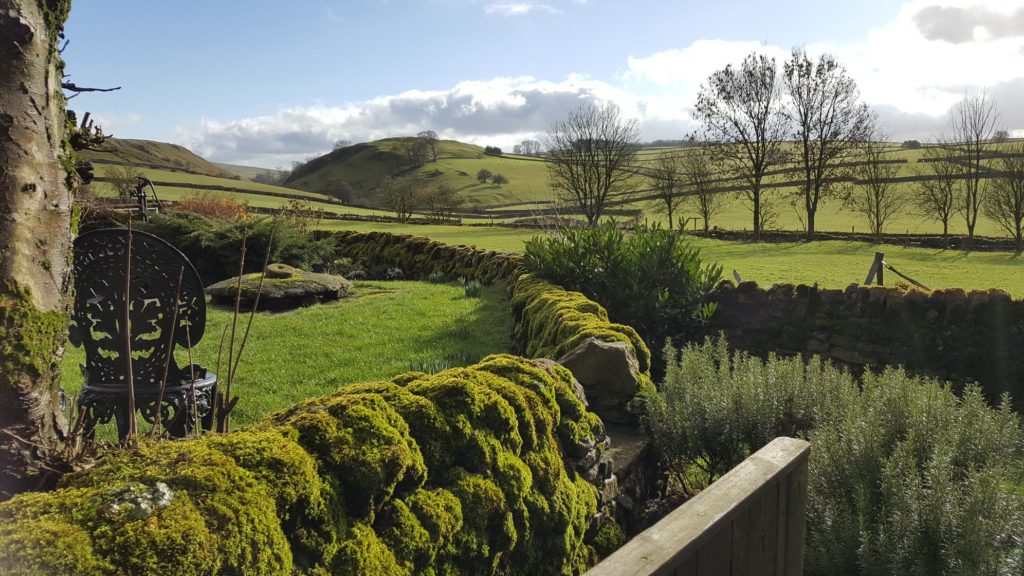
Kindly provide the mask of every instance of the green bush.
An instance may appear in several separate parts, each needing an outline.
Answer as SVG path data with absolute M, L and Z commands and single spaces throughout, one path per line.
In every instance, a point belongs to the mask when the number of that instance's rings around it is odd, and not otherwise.
M 725 472 L 776 436 L 800 436 L 811 440 L 807 518 L 807 569 L 809 574 L 1020 574 L 1024 536 L 1024 462 L 1021 424 L 1006 398 L 999 409 L 991 409 L 976 386 L 968 387 L 960 398 L 945 384 L 909 376 L 899 368 L 865 375 L 862 381 L 816 358 L 805 364 L 799 357 L 782 359 L 770 356 L 766 362 L 743 353 L 730 353 L 724 340 L 688 346 L 682 353 L 668 346 L 664 353 L 669 362 L 661 391 L 649 402 L 649 425 L 658 449 L 677 484 L 694 491 Z
M 267 248 L 273 231 L 273 253 L 270 261 L 283 263 L 307 270 L 326 270 L 335 259 L 335 245 L 330 236 L 317 240 L 309 233 L 282 222 L 275 226 L 272 218 L 267 217 L 246 221 L 223 221 L 187 213 L 172 213 L 153 216 L 148 222 L 135 224 L 137 229 L 154 234 L 175 246 L 191 260 L 205 283 L 209 284 L 238 275 L 243 233 L 246 239 L 245 273 L 259 272 L 263 264 Z
M 623 232 L 611 222 L 593 228 L 565 227 L 553 234 L 534 237 L 526 243 L 524 261 L 526 267 L 540 277 L 571 290 L 580 292 L 606 307 L 613 321 L 632 326 L 657 350 L 668 337 L 693 338 L 698 334 L 705 318 L 711 311 L 704 299 L 721 278 L 721 266 L 704 263 L 698 249 L 691 246 L 679 233 L 654 226 L 638 226 L 629 233 Z

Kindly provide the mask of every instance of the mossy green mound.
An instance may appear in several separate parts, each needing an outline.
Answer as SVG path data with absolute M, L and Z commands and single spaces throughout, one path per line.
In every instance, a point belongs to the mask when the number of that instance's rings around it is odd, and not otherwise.
M 351 283 L 341 276 L 308 272 L 283 264 L 271 264 L 267 268 L 261 287 L 261 274 L 257 273 L 242 275 L 240 284 L 238 277 L 227 279 L 209 286 L 207 291 L 216 305 L 234 306 L 237 291 L 241 295 L 240 302 L 243 308 L 250 310 L 259 294 L 259 308 L 267 310 L 285 310 L 346 297 L 351 291 Z
M 332 395 L 311 400 L 275 415 L 255 429 L 179 442 L 145 442 L 136 449 L 107 454 L 93 469 L 67 476 L 58 491 L 22 495 L 0 505 L 0 572 L 7 574 L 365 574 L 396 575 L 509 574 L 580 574 L 594 559 L 594 550 L 584 537 L 597 510 L 598 491 L 575 470 L 572 458 L 602 444 L 603 426 L 574 393 L 571 374 L 562 367 L 499 354 L 476 365 L 435 374 L 409 373 L 388 381 L 350 386 Z

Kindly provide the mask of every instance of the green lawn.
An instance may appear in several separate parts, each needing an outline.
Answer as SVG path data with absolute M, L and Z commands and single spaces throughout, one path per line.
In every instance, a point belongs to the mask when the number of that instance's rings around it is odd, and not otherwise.
M 335 303 L 319 305 L 285 313 L 259 313 L 255 319 L 233 390 L 242 398 L 233 414 L 233 423 L 243 425 L 302 400 L 327 393 L 347 384 L 386 379 L 409 370 L 471 363 L 489 354 L 511 350 L 511 315 L 503 289 L 496 287 L 485 289 L 481 298 L 466 298 L 461 285 L 412 282 L 356 282 L 354 296 Z M 194 350 L 194 361 L 214 370 L 220 336 L 232 318 L 229 310 L 210 307 L 205 338 Z M 84 351 L 69 346 L 63 359 L 63 387 L 70 394 L 81 388 L 81 375 L 78 367 L 84 360 Z M 185 366 L 185 356 L 179 353 L 180 364 Z
M 881 245 L 862 242 L 820 241 L 809 243 L 753 243 L 720 241 L 694 238 L 693 242 L 702 249 L 705 258 L 722 264 L 727 278 L 732 278 L 732 271 L 736 269 L 744 280 L 753 280 L 764 286 L 782 282 L 814 284 L 830 288 L 844 288 L 850 284 L 863 282 L 876 250 L 884 252 L 889 263 L 933 289 L 955 287 L 970 289 L 1001 288 L 1020 298 L 1024 298 L 1024 259 L 1005 252 L 980 252 L 972 253 Z M 374 230 L 400 234 L 427 236 L 449 244 L 466 244 L 488 249 L 510 252 L 520 252 L 525 241 L 539 232 L 532 230 L 494 227 L 410 225 L 339 222 L 326 223 L 330 229 Z M 886 285 L 893 285 L 898 278 L 887 272 Z

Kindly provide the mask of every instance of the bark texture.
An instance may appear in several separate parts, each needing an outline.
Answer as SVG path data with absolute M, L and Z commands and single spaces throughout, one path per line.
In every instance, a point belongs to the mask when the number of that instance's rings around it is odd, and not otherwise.
M 66 143 L 66 117 L 61 82 L 63 66 L 56 46 L 71 0 L 0 0 L 0 113 L 0 499 L 38 485 L 48 462 L 60 453 L 67 426 L 60 407 L 59 363 L 66 337 L 67 315 L 67 292 L 71 236 L 72 158 Z

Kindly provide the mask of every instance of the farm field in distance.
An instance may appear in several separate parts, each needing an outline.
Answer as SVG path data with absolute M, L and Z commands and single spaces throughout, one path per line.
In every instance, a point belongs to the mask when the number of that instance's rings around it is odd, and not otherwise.
M 689 241 L 700 248 L 704 259 L 722 264 L 724 277 L 730 279 L 735 269 L 744 280 L 754 280 L 764 287 L 778 283 L 815 284 L 827 288 L 844 288 L 850 284 L 862 283 L 876 251 L 883 251 L 890 264 L 931 288 L 1002 289 L 1019 298 L 1024 298 L 1024 257 L 1004 252 L 972 252 L 899 247 L 894 245 L 851 241 L 817 241 L 810 243 L 753 243 L 724 241 L 692 237 Z M 409 225 L 351 222 L 330 222 L 323 225 L 324 229 L 337 230 L 377 231 L 425 236 L 450 244 L 465 244 L 498 251 L 521 252 L 525 241 L 540 232 L 533 230 L 478 226 L 453 226 Z M 886 285 L 893 286 L 898 278 L 894 274 L 886 272 Z

